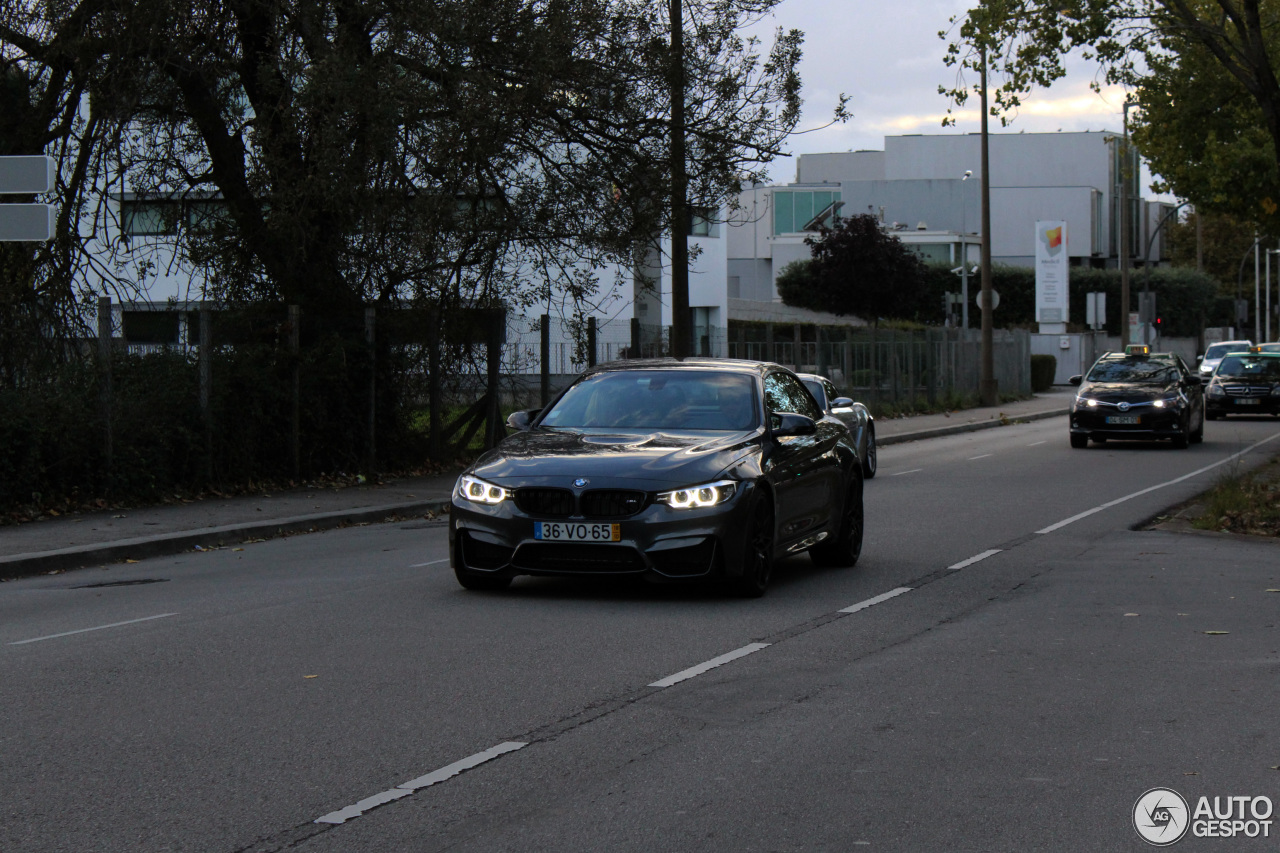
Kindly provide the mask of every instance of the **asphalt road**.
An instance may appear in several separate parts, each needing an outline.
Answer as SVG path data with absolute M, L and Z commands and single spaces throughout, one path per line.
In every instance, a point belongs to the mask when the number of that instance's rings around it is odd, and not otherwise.
M 868 538 L 856 569 L 815 570 L 803 556 L 782 565 L 766 598 L 747 602 L 702 589 L 523 579 L 502 595 L 464 593 L 450 576 L 444 525 L 417 522 L 356 528 L 0 584 L 0 851 L 161 851 L 700 850 L 1146 850 L 1131 824 L 1134 801 L 1149 788 L 1168 785 L 1186 797 L 1267 796 L 1279 803 L 1280 592 L 1280 545 L 1129 529 L 1280 447 L 1280 422 L 1211 422 L 1204 443 L 1187 451 L 1117 444 L 1071 451 L 1059 420 L 882 448 L 879 477 L 867 484 Z M 1280 850 L 1279 827 L 1266 839 L 1184 838 L 1177 850 Z M 697 666 L 733 653 L 740 656 L 711 669 Z

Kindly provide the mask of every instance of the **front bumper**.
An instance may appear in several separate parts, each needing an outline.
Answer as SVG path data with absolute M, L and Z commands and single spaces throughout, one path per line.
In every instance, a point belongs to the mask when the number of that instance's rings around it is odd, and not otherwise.
M 449 541 L 451 565 L 457 570 L 506 577 L 521 575 L 562 576 L 640 576 L 655 580 L 687 580 L 740 573 L 745 545 L 742 539 L 754 493 L 754 484 L 743 482 L 731 499 L 717 506 L 698 509 L 676 509 L 654 502 L 634 515 L 619 519 L 541 517 L 522 512 L 511 499 L 496 505 L 477 504 L 454 496 L 450 512 Z M 620 541 L 604 543 L 542 541 L 535 538 L 534 525 L 538 521 L 585 523 L 612 522 L 620 525 Z
M 1280 396 L 1274 396 L 1269 394 L 1264 396 L 1222 396 L 1206 397 L 1206 410 L 1216 415 L 1238 414 L 1242 415 L 1255 414 L 1273 414 L 1280 413 Z M 1241 403 L 1241 399 L 1255 399 L 1255 403 Z
M 1122 413 L 1113 408 L 1093 410 L 1082 407 L 1070 414 L 1070 432 L 1099 438 L 1145 440 L 1172 438 L 1184 434 L 1185 407 L 1172 407 L 1158 410 L 1148 405 Z M 1136 418 L 1136 423 L 1116 423 L 1115 418 Z

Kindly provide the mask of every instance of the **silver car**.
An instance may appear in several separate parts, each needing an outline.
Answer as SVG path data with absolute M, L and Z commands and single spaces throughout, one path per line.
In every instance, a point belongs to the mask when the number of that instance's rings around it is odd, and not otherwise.
M 1210 345 L 1203 356 L 1198 360 L 1199 372 L 1200 376 L 1206 380 L 1211 376 L 1218 365 L 1227 354 L 1246 351 L 1252 346 L 1252 342 L 1248 340 L 1238 340 L 1217 343 Z
M 853 437 L 861 463 L 864 479 L 869 479 L 875 476 L 877 465 L 876 436 L 874 419 L 865 405 L 839 394 L 831 380 L 821 374 L 796 374 L 825 413 L 845 423 Z

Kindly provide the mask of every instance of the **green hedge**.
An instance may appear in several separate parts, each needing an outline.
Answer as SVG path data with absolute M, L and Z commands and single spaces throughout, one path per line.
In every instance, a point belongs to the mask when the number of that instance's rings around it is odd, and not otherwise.
M 1179 337 L 1196 337 L 1205 326 L 1232 325 L 1233 319 L 1231 299 L 1218 297 L 1218 283 L 1210 276 L 1186 268 L 1153 268 L 1150 272 L 1150 290 L 1157 295 L 1158 313 L 1163 322 L 1163 335 Z M 992 270 L 992 286 L 999 294 L 999 304 L 994 313 L 996 327 L 1035 327 L 1035 281 L 1033 268 L 995 265 Z M 1069 318 L 1073 327 L 1084 330 L 1087 293 L 1099 290 L 1106 293 L 1107 311 L 1106 330 L 1112 334 L 1119 334 L 1121 319 L 1121 279 L 1119 270 L 1072 267 L 1069 273 Z M 928 272 L 929 305 L 923 306 L 919 319 L 937 324 L 943 317 L 944 293 L 961 291 L 961 281 L 949 264 L 931 264 Z M 974 300 L 981 286 L 979 276 L 973 274 L 969 279 L 971 327 L 978 328 L 980 313 Z M 1131 311 L 1138 309 L 1138 294 L 1144 289 L 1145 271 L 1130 271 Z
M 1052 355 L 1032 354 L 1031 358 L 1031 383 L 1033 392 L 1043 392 L 1049 390 L 1052 386 L 1056 371 L 1056 357 Z

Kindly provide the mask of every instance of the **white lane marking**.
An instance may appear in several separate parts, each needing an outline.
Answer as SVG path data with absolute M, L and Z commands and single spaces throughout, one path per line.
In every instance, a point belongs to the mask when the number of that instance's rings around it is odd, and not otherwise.
M 428 566 L 446 562 L 448 562 L 450 558 L 444 558 L 436 560 L 417 564 L 413 564 L 409 566 L 411 568 Z
M 1040 445 L 1047 443 L 1047 440 L 1044 440 L 1036 442 L 1027 445 L 1028 447 L 1032 447 Z
M 913 588 L 901 587 L 888 592 L 863 601 L 837 611 L 843 613 L 853 613 L 873 606 L 910 591 Z
M 123 626 L 178 615 L 177 613 L 167 613 L 88 628 L 64 632 L 20 641 L 10 642 L 9 645 L 19 645 L 68 636 L 88 632 Z
M 990 549 L 958 563 L 948 567 L 949 570 L 957 570 L 965 568 L 989 557 L 1002 552 L 1002 549 Z
M 893 474 L 890 476 L 900 476 L 908 474 L 915 473 L 922 471 L 924 469 L 912 469 L 907 471 L 899 472 Z
M 769 643 L 753 643 L 669 676 L 648 685 L 650 687 L 660 687 L 664 688 L 699 675 L 719 666 L 768 647 Z
M 1221 460 L 1171 480 L 1147 488 L 1108 502 L 1048 526 L 1035 532 L 1039 534 L 1047 534 L 1106 509 L 1163 488 L 1182 482 L 1226 464 L 1251 452 L 1257 448 L 1279 437 L 1279 432 Z
M 989 457 L 995 454 L 991 453 L 987 453 L 989 454 L 985 454 L 973 457 L 970 457 L 970 461 Z
M 423 788 L 440 783 L 506 753 L 522 748 L 529 744 L 522 742 L 505 742 L 388 790 L 368 797 L 354 804 L 316 819 L 313 823 L 341 824 L 362 814 L 366 811 L 409 795 Z

